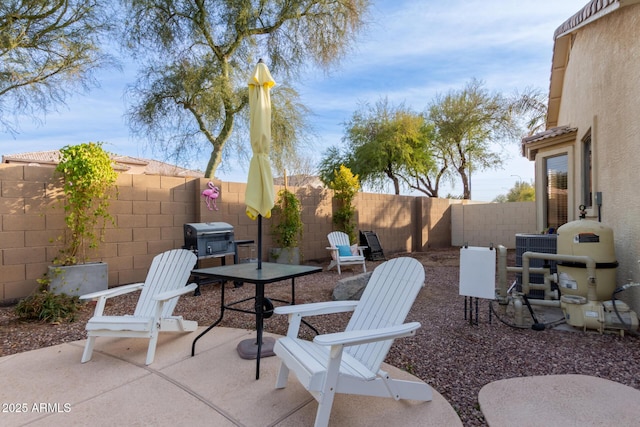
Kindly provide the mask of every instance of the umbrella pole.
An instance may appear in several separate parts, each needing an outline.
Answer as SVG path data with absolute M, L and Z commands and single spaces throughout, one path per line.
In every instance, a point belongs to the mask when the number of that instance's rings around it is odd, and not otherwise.
M 257 269 L 261 271 L 262 265 L 262 216 L 260 213 L 258 216 L 258 238 L 257 259 L 258 265 Z

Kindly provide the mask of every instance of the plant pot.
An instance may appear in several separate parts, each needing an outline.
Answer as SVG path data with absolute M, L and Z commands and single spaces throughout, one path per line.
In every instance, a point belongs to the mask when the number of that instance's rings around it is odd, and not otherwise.
M 269 252 L 269 262 L 273 262 L 283 264 L 287 264 L 300 265 L 300 251 L 298 247 L 294 247 L 292 248 L 271 248 Z
M 67 266 L 48 266 L 49 290 L 54 293 L 59 294 L 63 293 L 73 296 L 79 296 L 90 293 L 108 289 L 108 263 L 96 262 Z

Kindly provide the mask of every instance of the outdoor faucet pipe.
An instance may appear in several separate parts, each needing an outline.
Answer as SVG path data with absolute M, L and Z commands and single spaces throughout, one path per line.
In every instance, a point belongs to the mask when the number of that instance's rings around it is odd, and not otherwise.
M 528 294 L 530 286 L 529 281 L 529 270 L 530 258 L 538 259 L 575 262 L 585 264 L 586 266 L 588 281 L 588 288 L 587 301 L 597 301 L 596 290 L 596 263 L 591 257 L 574 255 L 560 254 L 555 254 L 539 253 L 527 251 L 522 256 L 522 266 L 523 270 L 522 274 L 523 288 L 523 293 Z
M 515 324 L 519 326 L 523 324 L 523 313 L 522 315 L 523 309 L 523 304 L 521 298 L 516 298 L 513 300 L 514 310 L 514 316 Z
M 497 298 L 501 304 L 506 304 L 508 295 L 507 273 L 509 272 L 522 273 L 522 267 L 513 267 L 507 266 L 507 248 L 502 245 L 498 245 L 498 287 Z M 530 273 L 547 275 L 551 271 L 547 268 L 541 267 L 533 267 L 528 269 Z M 539 289 L 546 290 L 545 288 L 540 287 Z M 533 289 L 538 289 L 537 287 L 533 287 Z
M 557 283 L 557 274 L 554 273 L 544 274 L 545 296 L 545 300 L 550 300 L 559 299 L 558 293 L 556 289 L 556 291 L 552 291 L 551 288 L 551 282 L 553 282 Z
M 559 300 L 551 300 L 533 299 L 529 299 L 530 304 L 532 305 L 550 307 L 555 307 L 557 308 L 561 307 L 561 301 Z
M 544 267 L 529 267 L 529 271 L 530 273 L 541 274 L 546 274 L 550 273 L 550 268 Z M 523 271 L 523 267 L 514 266 L 510 266 L 506 268 L 507 272 L 513 272 L 520 273 Z
M 513 298 L 514 318 L 515 324 L 519 326 L 523 324 L 524 320 L 523 311 L 523 301 L 524 295 Z M 528 299 L 528 304 L 538 306 L 553 307 L 560 308 L 561 304 L 560 300 L 550 300 Z
M 547 278 L 550 278 L 552 275 L 549 268 L 543 267 L 529 267 L 529 273 L 540 274 L 544 276 L 545 281 L 543 284 L 529 283 L 529 290 L 533 289 L 536 290 L 541 290 L 545 291 L 545 295 L 551 292 L 550 283 L 547 282 Z M 521 267 L 507 267 L 507 272 L 523 273 L 523 268 Z
M 507 289 L 508 291 L 507 282 L 507 248 L 502 245 L 498 245 L 498 287 L 497 298 L 501 304 L 506 304 L 507 300 Z

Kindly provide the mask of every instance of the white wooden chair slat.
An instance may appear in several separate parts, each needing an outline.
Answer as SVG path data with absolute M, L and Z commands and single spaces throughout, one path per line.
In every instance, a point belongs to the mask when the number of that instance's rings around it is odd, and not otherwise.
M 151 265 L 134 314 L 136 316 L 146 316 L 155 314 L 156 303 L 153 299 L 154 295 L 170 290 L 175 289 L 175 283 L 179 283 L 186 284 L 195 261 L 188 270 L 180 267 L 194 258 L 189 255 L 195 255 L 189 251 L 183 250 L 174 250 L 163 253 L 160 258 L 155 257 Z M 174 299 L 165 303 L 163 307 L 162 317 L 170 316 L 174 309 L 177 303 L 178 299 Z
M 107 291 L 81 296 L 80 299 L 90 299 L 98 301 L 94 315 L 87 323 L 86 328 L 88 336 L 82 358 L 82 364 L 91 359 L 96 337 L 101 336 L 110 336 L 144 338 L 150 339 L 145 364 L 151 364 L 154 358 L 158 332 L 186 332 L 193 331 L 198 327 L 196 322 L 183 320 L 181 316 L 171 316 L 177 303 L 179 296 L 193 291 L 198 286 L 194 284 L 186 285 L 197 259 L 196 255 L 187 250 L 176 249 L 165 252 L 154 257 L 145 281 L 142 285 L 137 304 L 133 315 L 113 316 L 104 316 L 102 312 L 107 298 L 125 293 L 117 288 L 113 288 L 112 292 Z M 140 287 L 131 285 L 131 291 L 139 289 Z
M 366 246 L 358 246 L 359 255 L 339 256 L 338 246 L 351 246 L 348 235 L 343 232 L 335 231 L 328 234 L 327 237 L 330 245 L 327 249 L 331 252 L 332 260 L 326 270 L 336 267 L 339 274 L 341 275 L 341 267 L 349 265 L 363 265 L 363 272 L 366 272 L 366 264 L 364 254 L 363 252 Z
M 345 330 L 376 329 L 402 323 L 406 317 L 421 287 L 415 288 L 411 287 L 406 277 L 414 277 L 420 273 L 424 276 L 424 269 L 419 262 L 414 263 L 410 262 L 411 258 L 405 258 L 393 264 L 393 268 L 385 269 L 379 277 L 380 287 L 378 291 L 374 291 L 373 287 L 366 286 L 360 301 L 363 305 L 361 310 L 356 310 Z M 382 363 L 393 341 L 384 341 L 373 343 L 346 348 L 347 352 L 360 360 L 373 370 Z M 411 301 L 411 304 L 406 304 L 406 301 Z M 386 307 L 382 311 L 380 307 Z
M 150 331 L 151 327 L 152 317 L 119 316 L 95 316 L 91 318 L 91 322 L 87 322 L 86 331 L 95 330 L 131 331 Z
M 416 322 L 404 323 L 410 309 L 424 281 L 424 267 L 413 258 L 398 258 L 383 263 L 375 269 L 353 313 L 344 333 L 332 334 L 318 336 L 311 342 L 297 338 L 300 316 L 304 315 L 304 305 L 297 306 L 296 310 L 289 312 L 290 329 L 285 337 L 277 340 L 274 351 L 282 361 L 275 388 L 285 387 L 289 372 L 293 371 L 302 385 L 309 391 L 319 404 L 315 422 L 316 427 L 328 425 L 334 393 L 358 394 L 399 399 L 431 400 L 432 393 L 430 387 L 423 382 L 394 380 L 379 369 L 395 338 L 412 335 L 420 325 Z M 313 315 L 318 312 L 316 303 L 312 308 Z

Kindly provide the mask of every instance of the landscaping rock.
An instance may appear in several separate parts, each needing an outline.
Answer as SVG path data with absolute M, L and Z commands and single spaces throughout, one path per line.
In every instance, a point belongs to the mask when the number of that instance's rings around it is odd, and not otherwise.
M 372 272 L 368 272 L 353 276 L 344 278 L 338 281 L 333 290 L 333 300 L 359 300 L 371 276 Z

